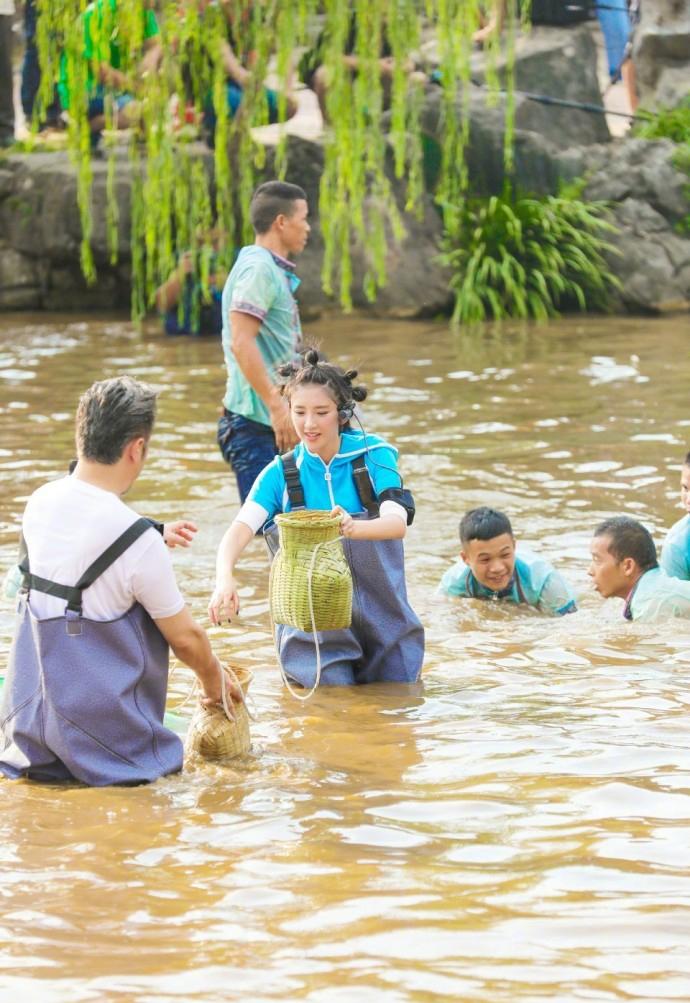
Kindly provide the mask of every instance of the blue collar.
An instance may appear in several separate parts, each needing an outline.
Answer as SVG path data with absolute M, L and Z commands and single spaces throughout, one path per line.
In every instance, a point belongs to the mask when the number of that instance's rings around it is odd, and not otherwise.
M 632 601 L 638 587 L 644 576 L 647 572 L 644 572 L 639 578 L 626 597 L 622 616 L 627 620 L 632 621 L 633 620 L 632 605 Z M 653 570 L 652 568 L 647 570 Z
M 276 264 L 284 270 L 291 273 L 294 273 L 296 269 L 295 263 L 266 248 Z
M 301 282 L 300 278 L 295 273 L 296 264 L 266 248 L 271 256 L 274 262 L 285 274 L 290 291 L 293 292 L 297 289 Z

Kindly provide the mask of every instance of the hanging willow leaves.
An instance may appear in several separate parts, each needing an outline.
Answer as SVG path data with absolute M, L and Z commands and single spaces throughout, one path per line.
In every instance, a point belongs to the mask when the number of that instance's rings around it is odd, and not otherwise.
M 82 233 L 81 263 L 88 282 L 96 278 L 91 242 L 94 143 L 88 120 L 90 98 L 102 97 L 105 126 L 108 248 L 111 262 L 116 259 L 121 212 L 117 204 L 117 127 L 125 115 L 132 121 L 127 145 L 131 171 L 132 311 L 137 318 L 152 304 L 156 287 L 171 273 L 182 251 L 192 250 L 196 273 L 206 288 L 212 261 L 210 230 L 217 225 L 228 238 L 218 252 L 217 267 L 230 267 L 234 249 L 253 237 L 248 217 L 249 199 L 266 161 L 266 149 L 252 131 L 269 120 L 269 99 L 264 82 L 270 71 L 276 81 L 277 119 L 287 118 L 289 89 L 299 53 L 318 45 L 329 79 L 327 106 L 330 123 L 323 135 L 324 165 L 320 186 L 319 213 L 325 248 L 322 277 L 325 290 L 336 291 L 343 306 L 350 306 L 354 246 L 366 260 L 365 292 L 371 299 L 385 282 L 388 246 L 404 236 L 403 211 L 422 211 L 424 191 L 420 118 L 425 83 L 411 70 L 424 33 L 434 32 L 438 42 L 442 96 L 442 162 L 436 198 L 444 209 L 446 230 L 459 233 L 468 180 L 464 156 L 469 130 L 470 58 L 473 34 L 483 12 L 505 6 L 509 40 L 514 37 L 517 0 L 350 0 L 219 0 L 159 0 L 155 14 L 139 0 L 48 0 L 38 0 L 37 44 L 43 74 L 34 125 L 52 101 L 54 84 L 60 80 L 60 95 L 69 117 L 68 148 L 76 166 Z M 239 109 L 228 109 L 228 48 L 246 69 Z M 281 176 L 287 168 L 284 135 L 273 153 L 275 169 Z M 497 48 L 489 45 L 489 81 L 497 89 L 498 79 L 491 69 Z M 513 42 L 509 42 L 507 90 L 512 90 Z M 99 72 L 106 65 L 117 68 L 117 75 Z M 510 163 L 510 121 L 506 159 Z

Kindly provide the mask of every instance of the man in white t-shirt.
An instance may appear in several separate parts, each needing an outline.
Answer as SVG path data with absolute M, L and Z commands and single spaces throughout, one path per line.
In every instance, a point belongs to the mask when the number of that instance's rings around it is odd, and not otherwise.
M 12 778 L 27 776 L 45 780 L 77 779 L 91 785 L 146 782 L 182 768 L 182 747 L 179 738 L 163 726 L 169 648 L 198 675 L 207 705 L 221 700 L 222 670 L 203 629 L 192 618 L 177 587 L 170 557 L 160 534 L 121 500 L 143 469 L 155 416 L 156 392 L 133 379 L 125 377 L 96 382 L 80 399 L 76 420 L 77 466 L 71 475 L 41 486 L 28 500 L 23 519 L 25 593 L 20 596 L 15 634 L 0 712 L 0 773 Z

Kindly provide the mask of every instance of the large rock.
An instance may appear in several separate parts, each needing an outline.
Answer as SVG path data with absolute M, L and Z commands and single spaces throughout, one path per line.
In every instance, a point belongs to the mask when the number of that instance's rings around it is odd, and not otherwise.
M 591 150 L 585 164 L 588 181 L 584 193 L 585 198 L 611 202 L 612 218 L 619 232 L 611 239 L 618 252 L 610 257 L 610 266 L 622 284 L 621 298 L 624 308 L 634 312 L 657 312 L 690 308 L 690 240 L 682 225 L 690 213 L 690 203 L 687 196 L 687 175 L 673 165 L 678 148 L 668 140 L 651 142 L 638 139 L 627 139 L 616 146 Z
M 435 315 L 448 308 L 451 300 L 448 283 L 448 274 L 436 262 L 442 230 L 441 218 L 430 197 L 424 199 L 421 218 L 404 212 L 405 194 L 402 185 L 393 180 L 393 189 L 398 207 L 403 216 L 406 234 L 402 242 L 397 245 L 390 230 L 388 235 L 386 263 L 387 283 L 372 302 L 367 298 L 364 288 L 364 278 L 373 263 L 366 242 L 355 236 L 351 245 L 353 281 L 351 292 L 353 305 L 381 315 L 396 317 L 418 317 Z M 337 300 L 324 294 L 321 283 L 324 247 L 319 218 L 319 189 L 324 163 L 324 153 L 321 145 L 293 136 L 288 141 L 286 179 L 304 188 L 309 204 L 312 230 L 308 244 L 299 259 L 298 268 L 301 284 L 297 294 L 301 307 L 307 316 L 314 310 L 337 306 Z M 270 156 L 264 176 L 273 176 Z M 375 211 L 373 200 L 365 209 L 365 214 Z M 333 287 L 337 296 L 338 282 L 337 276 Z M 388 168 L 392 180 L 392 163 Z
M 116 190 L 119 214 L 118 264 L 111 264 L 107 233 L 107 164 L 98 160 L 93 162 L 92 212 L 92 248 L 99 280 L 89 287 L 80 272 L 81 229 L 77 203 L 76 174 L 66 152 L 9 155 L 0 171 L 0 230 L 9 249 L 3 253 L 7 263 L 0 272 L 0 309 L 23 307 L 76 310 L 128 308 L 130 300 L 130 244 L 132 167 L 125 155 L 117 158 Z M 437 314 L 449 306 L 447 274 L 435 262 L 442 223 L 430 197 L 426 198 L 421 219 L 405 214 L 406 237 L 399 246 L 390 238 L 387 259 L 388 283 L 372 305 L 364 293 L 364 278 L 371 264 L 367 241 L 352 240 L 353 281 L 352 292 L 354 306 L 371 309 L 388 316 L 413 317 Z M 319 222 L 319 188 L 324 159 L 321 145 L 293 136 L 287 142 L 287 178 L 304 187 L 311 207 L 312 236 L 298 266 L 302 282 L 298 295 L 305 318 L 338 303 L 324 293 L 320 282 L 324 247 Z M 263 178 L 275 176 L 270 148 Z M 210 165 L 212 155 L 201 145 L 196 153 Z M 398 206 L 403 212 L 404 192 L 394 183 Z
M 64 262 L 74 258 L 78 261 L 81 241 L 81 227 L 77 204 L 77 175 L 66 151 L 13 155 L 4 160 L 5 168 L 0 174 L 0 230 L 14 249 L 29 256 Z M 107 164 L 100 159 L 91 162 L 93 177 L 91 193 L 91 216 L 93 228 L 91 244 L 96 263 L 107 263 L 110 256 L 107 237 L 106 203 L 107 199 Z M 118 254 L 127 256 L 129 251 L 131 173 L 126 159 L 118 157 L 115 187 L 119 214 Z
M 505 99 L 499 98 L 494 104 L 479 87 L 471 87 L 466 106 L 469 118 L 469 137 L 465 153 L 471 194 L 485 196 L 502 192 L 507 181 L 505 166 Z M 516 100 L 516 128 L 514 133 L 513 166 L 511 177 L 519 190 L 536 194 L 554 193 L 564 172 L 563 148 L 538 132 L 517 127 L 522 117 L 520 112 L 528 103 L 526 98 L 517 96 Z M 428 146 L 433 144 L 439 162 L 444 115 L 443 98 L 439 87 L 429 92 L 422 115 L 422 128 L 427 138 Z M 459 107 L 458 114 L 462 115 L 465 110 Z
M 535 98 L 553 99 L 601 108 L 603 104 L 597 73 L 597 55 L 591 32 L 586 24 L 565 28 L 539 26 L 517 36 L 515 49 L 516 129 L 526 132 L 533 132 L 545 137 L 558 149 L 604 142 L 611 138 L 605 116 L 581 109 L 546 103 Z M 472 76 L 475 83 L 486 84 L 486 55 L 476 52 L 472 59 Z M 506 81 L 506 58 L 502 55 L 497 64 L 499 80 Z
M 0 243 L 0 310 L 37 309 L 40 305 L 42 293 L 41 268 L 38 260 L 21 254 L 5 243 Z
M 564 165 L 563 151 L 606 142 L 610 136 L 604 115 L 567 106 L 549 103 L 551 99 L 598 108 L 603 106 L 596 71 L 596 52 L 589 27 L 581 25 L 569 28 L 538 27 L 518 37 L 516 45 L 514 115 L 515 138 L 513 179 L 520 190 L 543 194 L 556 191 L 563 174 L 571 175 Z M 479 196 L 501 192 L 505 182 L 504 153 L 506 97 L 490 95 L 487 83 L 486 55 L 476 52 L 472 59 L 472 83 L 464 100 L 457 100 L 456 113 L 460 118 L 467 112 L 469 119 L 469 140 L 466 154 L 472 191 Z M 440 87 L 429 86 L 422 117 L 423 128 L 430 141 L 440 145 L 444 119 L 443 99 Z M 496 65 L 499 81 L 505 84 L 506 66 L 503 56 Z
M 642 104 L 651 108 L 676 106 L 679 102 L 690 95 L 690 3 L 686 0 L 644 0 L 641 4 L 641 17 L 634 34 L 633 55 L 638 93 Z

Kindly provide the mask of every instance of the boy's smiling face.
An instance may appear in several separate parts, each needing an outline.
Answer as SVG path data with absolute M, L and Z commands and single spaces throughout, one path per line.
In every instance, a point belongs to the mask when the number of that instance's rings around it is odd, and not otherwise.
M 474 576 L 481 585 L 493 591 L 500 591 L 508 587 L 513 575 L 515 563 L 515 538 L 509 533 L 504 533 L 487 540 L 472 539 L 462 545 L 461 556 L 463 560 L 470 568 Z

